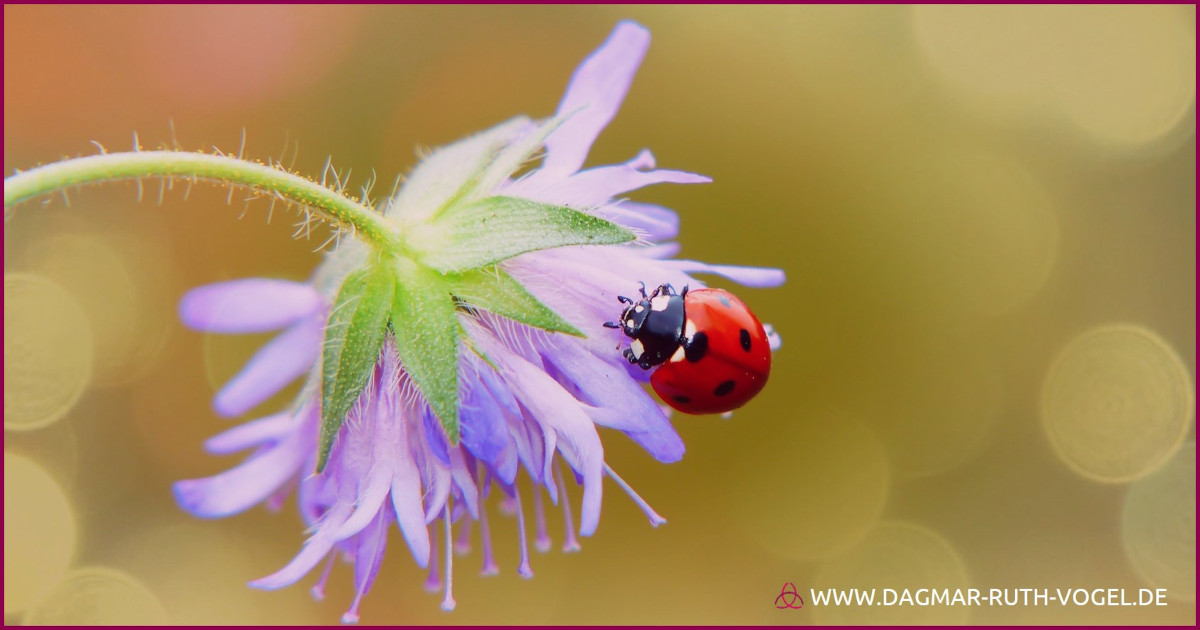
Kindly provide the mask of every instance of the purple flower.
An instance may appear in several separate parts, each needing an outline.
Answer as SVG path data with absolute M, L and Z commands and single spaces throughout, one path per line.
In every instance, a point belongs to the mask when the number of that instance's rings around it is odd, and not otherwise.
M 430 586 L 445 586 L 443 609 L 453 609 L 451 523 L 460 522 L 459 537 L 469 535 L 472 522 L 482 530 L 483 573 L 495 573 L 485 499 L 499 487 L 501 504 L 517 514 L 521 550 L 520 575 L 532 577 L 519 482 L 533 486 L 537 547 L 548 548 L 541 491 L 565 511 L 565 552 L 579 549 L 565 486 L 571 480 L 583 486 L 577 534 L 591 536 L 599 523 L 603 477 L 609 477 L 639 505 L 655 526 L 665 521 L 606 464 L 597 425 L 623 432 L 661 462 L 680 460 L 685 448 L 663 407 L 643 389 L 648 373 L 628 364 L 616 349 L 622 333 L 601 326 L 618 314 L 617 298 L 642 282 L 703 286 L 691 273 L 718 274 L 750 286 L 777 286 L 784 281 L 780 270 L 708 265 L 674 258 L 679 217 L 670 209 L 621 199 L 627 192 L 656 183 L 708 183 L 708 177 L 656 167 L 648 150 L 626 163 L 581 170 L 591 144 L 617 111 L 649 44 L 648 31 L 626 21 L 577 69 L 555 118 L 540 123 L 520 118 L 436 151 L 415 170 L 384 214 L 402 232 L 415 231 L 464 189 L 476 197 L 500 195 L 582 210 L 634 231 L 639 240 L 619 245 L 579 245 L 529 251 L 505 259 L 498 267 L 585 337 L 549 332 L 470 305 L 469 295 L 456 316 L 465 334 L 457 358 L 460 438 L 454 446 L 401 359 L 393 333 L 388 333 L 367 383 L 342 424 L 324 470 L 316 475 L 321 417 L 321 353 L 325 326 L 343 278 L 365 263 L 366 247 L 351 240 L 331 254 L 308 284 L 251 278 L 200 288 L 183 297 L 180 317 L 191 327 L 208 332 L 243 333 L 283 328 L 216 397 L 215 410 L 225 416 L 242 415 L 305 373 L 309 378 L 293 409 L 244 424 L 212 438 L 204 446 L 216 454 L 253 450 L 242 464 L 213 477 L 176 483 L 179 504 L 200 517 L 219 517 L 241 512 L 262 501 L 277 506 L 294 490 L 311 536 L 298 555 L 278 572 L 251 583 L 268 590 L 292 584 L 325 561 L 315 592 L 319 596 L 337 555 L 354 565 L 356 596 L 342 621 L 353 622 L 379 568 L 394 522 L 418 565 L 430 568 Z M 518 177 L 529 156 L 544 147 L 545 157 L 538 169 Z M 439 530 L 444 561 L 438 572 Z M 425 254 L 436 258 L 436 238 Z

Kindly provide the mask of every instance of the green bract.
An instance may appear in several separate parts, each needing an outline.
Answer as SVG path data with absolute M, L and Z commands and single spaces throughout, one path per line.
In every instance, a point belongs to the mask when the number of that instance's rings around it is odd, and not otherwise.
M 430 407 L 443 426 L 450 444 L 457 445 L 460 433 L 458 414 L 458 342 L 463 332 L 457 318 L 455 302 L 449 290 L 449 285 L 443 277 L 429 269 L 412 263 L 399 276 L 395 289 L 392 310 L 392 326 L 398 354 L 406 372 L 425 397 Z
M 324 469 L 333 441 L 352 406 L 356 401 L 373 373 L 386 332 L 396 286 L 395 266 L 379 261 L 373 261 L 367 266 L 359 269 L 346 276 L 338 293 L 326 326 L 322 362 L 321 431 L 318 454 L 317 472 Z
M 492 266 L 461 273 L 447 274 L 453 296 L 465 306 L 487 311 L 534 327 L 553 332 L 559 332 L 581 337 L 585 335 L 527 291 L 518 281 L 498 266 Z
M 453 205 L 437 215 L 435 220 L 420 226 L 410 243 L 418 252 L 423 263 L 443 272 L 459 272 L 491 265 L 526 252 L 570 245 L 593 245 L 622 243 L 636 238 L 629 230 L 603 219 L 563 206 L 551 205 L 514 197 L 493 196 L 479 200 Z
M 450 445 L 457 445 L 460 437 L 458 410 L 458 354 L 466 333 L 458 319 L 465 311 L 482 310 L 546 331 L 584 336 L 582 332 L 535 297 L 501 267 L 503 261 L 523 253 L 569 245 L 625 243 L 636 238 L 632 232 L 606 220 L 567 207 L 504 196 L 481 197 L 481 192 L 496 183 L 492 170 L 515 168 L 531 149 L 489 142 L 486 158 L 459 170 L 469 177 L 432 212 L 397 220 L 400 233 L 394 242 L 374 243 L 366 264 L 345 278 L 334 302 L 325 336 L 321 375 L 322 401 L 318 472 L 325 467 L 334 440 L 348 413 L 368 384 L 387 334 L 393 335 L 396 351 L 407 375 L 423 395 L 443 428 Z

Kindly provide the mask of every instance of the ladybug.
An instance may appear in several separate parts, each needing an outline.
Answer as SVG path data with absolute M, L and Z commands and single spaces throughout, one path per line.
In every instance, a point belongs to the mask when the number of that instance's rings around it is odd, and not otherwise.
M 631 363 L 647 370 L 657 367 L 650 380 L 654 391 L 671 407 L 688 414 L 722 413 L 741 407 L 758 393 L 766 385 L 771 365 L 771 352 L 765 327 L 742 301 L 728 291 L 710 288 L 690 290 L 686 286 L 678 294 L 670 284 L 662 284 L 648 295 L 642 282 L 638 301 L 622 296 L 617 299 L 626 306 L 618 322 L 604 322 L 605 327 L 619 329 L 632 340 L 622 355 Z

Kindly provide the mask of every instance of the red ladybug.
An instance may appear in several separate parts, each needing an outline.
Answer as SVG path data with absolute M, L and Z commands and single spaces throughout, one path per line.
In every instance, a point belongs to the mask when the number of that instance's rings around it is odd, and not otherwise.
M 629 362 L 647 370 L 658 367 L 651 377 L 651 384 L 656 393 L 671 407 L 688 414 L 722 413 L 741 407 L 765 387 L 770 370 L 771 354 L 767 333 L 759 320 L 740 299 L 725 290 L 708 288 L 689 291 L 687 286 L 678 295 L 670 284 L 663 284 L 647 296 L 643 282 L 640 291 L 642 300 L 636 301 L 622 296 L 617 299 L 627 305 L 618 322 L 606 322 L 603 326 L 620 329 L 632 340 L 622 353 Z

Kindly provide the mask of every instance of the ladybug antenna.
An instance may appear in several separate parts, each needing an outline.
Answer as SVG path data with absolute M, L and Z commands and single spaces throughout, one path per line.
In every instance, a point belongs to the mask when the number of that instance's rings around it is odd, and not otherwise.
M 618 329 L 616 328 L 621 328 L 621 324 L 616 322 L 608 321 L 609 322 L 604 322 L 603 326 L 607 328 Z
M 639 287 L 640 294 L 642 298 L 648 298 L 646 291 L 646 286 L 644 281 L 639 281 Z
M 623 304 L 631 305 L 635 302 L 633 300 L 627 297 L 623 296 L 618 296 L 617 298 L 619 302 Z M 644 298 L 644 292 L 643 295 Z

